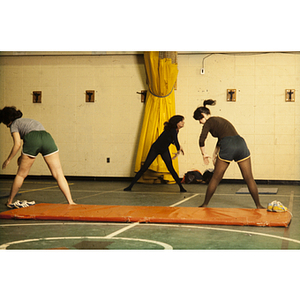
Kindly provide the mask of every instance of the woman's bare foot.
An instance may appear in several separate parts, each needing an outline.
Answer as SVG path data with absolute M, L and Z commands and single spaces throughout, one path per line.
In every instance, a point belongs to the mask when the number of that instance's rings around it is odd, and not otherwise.
M 257 205 L 257 209 L 267 209 L 261 205 Z

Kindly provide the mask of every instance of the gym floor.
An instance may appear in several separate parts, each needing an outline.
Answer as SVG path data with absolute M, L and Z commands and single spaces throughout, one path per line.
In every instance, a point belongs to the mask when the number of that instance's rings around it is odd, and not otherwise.
M 117 299 L 197 299 L 201 296 L 208 299 L 219 299 L 227 296 L 233 299 L 257 299 L 271 299 L 296 298 L 298 277 L 292 275 L 300 266 L 299 253 L 300 245 L 299 206 L 300 187 L 295 185 L 258 185 L 259 188 L 278 188 L 278 194 L 261 195 L 261 203 L 265 206 L 274 200 L 278 200 L 288 207 L 293 216 L 289 227 L 225 226 L 200 225 L 91 222 L 18 220 L 8 219 L 0 219 L 0 248 L 14 251 L 0 251 L 1 268 L 0 279 L 4 285 L 1 294 L 6 299 L 57 299 L 83 299 L 94 298 Z M 185 185 L 188 193 L 180 193 L 177 185 L 156 185 L 136 184 L 130 193 L 122 190 L 130 183 L 123 181 L 90 181 L 68 180 L 74 201 L 79 204 L 159 206 L 198 206 L 202 203 L 207 186 L 202 184 Z M 37 179 L 27 178 L 15 200 L 26 200 L 38 203 L 67 203 L 53 179 Z M 235 194 L 244 184 L 229 184 L 221 183 L 210 203 L 209 207 L 231 207 L 256 208 L 250 194 Z M 1 180 L 0 193 L 0 212 L 7 210 L 5 203 L 8 199 L 2 196 L 9 193 L 12 180 Z M 152 251 L 152 249 L 171 249 L 179 251 Z
M 289 228 L 277 227 L 236 226 L 167 224 L 92 222 L 57 221 L 13 220 L 0 219 L 0 249 L 29 249 L 33 250 L 42 249 L 84 249 L 103 250 L 117 249 L 121 250 L 158 249 L 191 250 L 273 250 L 300 249 L 300 226 L 299 222 L 300 204 L 300 187 L 296 185 L 258 185 L 259 188 L 278 188 L 277 194 L 260 194 L 261 203 L 266 207 L 268 203 L 278 199 L 293 215 Z M 194 207 L 202 204 L 207 186 L 203 184 L 186 184 L 187 193 L 180 193 L 177 185 L 158 185 L 136 184 L 130 193 L 122 190 L 130 183 L 125 181 L 75 181 L 68 181 L 74 201 L 79 204 L 104 205 L 170 206 L 179 206 Z M 67 203 L 54 180 L 50 179 L 33 179 L 27 178 L 15 200 L 35 201 L 37 203 Z M 225 207 L 256 208 L 250 194 L 235 194 L 239 189 L 246 185 L 221 183 L 208 207 Z M 1 180 L 1 195 L 8 194 L 13 180 Z M 0 200 L 0 212 L 9 209 L 4 205 L 8 198 L 2 196 Z

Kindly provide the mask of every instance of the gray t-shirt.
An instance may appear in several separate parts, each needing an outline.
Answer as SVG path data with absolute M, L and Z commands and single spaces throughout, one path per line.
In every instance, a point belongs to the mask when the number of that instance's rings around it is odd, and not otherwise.
M 25 135 L 32 131 L 45 131 L 45 129 L 41 123 L 35 120 L 26 118 L 18 118 L 11 124 L 10 129 L 11 134 L 14 132 L 19 132 L 21 139 L 23 139 Z

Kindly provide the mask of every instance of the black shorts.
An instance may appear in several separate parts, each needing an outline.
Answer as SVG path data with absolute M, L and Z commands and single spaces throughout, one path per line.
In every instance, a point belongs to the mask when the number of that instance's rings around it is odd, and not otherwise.
M 220 149 L 219 153 L 218 154 L 219 159 L 224 160 L 222 161 L 230 162 L 233 160 L 237 162 L 240 162 L 250 157 L 250 152 L 247 146 L 245 141 L 241 136 L 237 135 L 238 136 L 229 136 L 221 139 L 219 143 Z

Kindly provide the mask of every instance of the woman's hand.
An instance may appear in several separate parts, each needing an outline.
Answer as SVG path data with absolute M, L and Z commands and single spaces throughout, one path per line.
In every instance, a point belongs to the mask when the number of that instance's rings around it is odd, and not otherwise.
M 172 158 L 172 160 L 176 159 L 180 153 L 180 150 L 175 153 L 173 153 L 174 155 Z
M 207 165 L 209 164 L 209 158 L 211 158 L 209 155 L 205 154 L 204 153 L 203 158 L 204 164 Z
M 21 146 L 21 141 L 20 134 L 17 132 L 13 132 L 12 135 L 13 140 L 14 144 L 8 157 L 5 161 L 2 166 L 2 169 L 5 169 L 10 162 L 12 160 L 19 150 Z
M 207 165 L 209 164 L 209 158 L 211 158 L 210 156 L 206 154 L 205 147 L 203 146 L 204 147 L 200 147 L 200 150 L 203 157 L 203 160 L 206 166 Z
M 5 169 L 10 162 L 10 160 L 8 159 L 6 160 L 5 160 L 2 166 L 2 169 Z
M 180 151 L 182 154 L 183 155 L 184 155 L 184 151 L 183 151 L 182 147 L 180 147 Z
M 176 153 L 172 153 L 175 155 L 172 157 L 172 161 L 173 160 L 178 157 L 178 154 L 179 156 L 181 152 L 183 156 L 184 154 L 184 152 L 182 148 L 180 146 L 180 148 Z
M 174 154 L 174 157 L 173 155 L 172 160 L 176 159 L 177 157 L 180 153 L 180 151 L 177 152 L 172 154 Z

